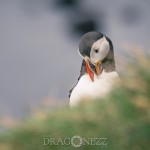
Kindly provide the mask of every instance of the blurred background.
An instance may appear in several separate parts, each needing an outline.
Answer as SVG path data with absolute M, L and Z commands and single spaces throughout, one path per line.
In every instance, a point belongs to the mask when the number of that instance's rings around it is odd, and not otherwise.
M 78 54 L 78 44 L 81 36 L 88 31 L 99 31 L 107 35 L 112 40 L 116 57 L 118 72 L 121 68 L 117 55 L 125 51 L 125 48 L 137 46 L 146 50 L 149 50 L 150 36 L 150 0 L 128 0 L 124 1 L 118 0 L 51 0 L 0 0 L 0 122 L 4 119 L 9 120 L 9 118 L 20 119 L 24 118 L 31 112 L 36 109 L 42 104 L 50 106 L 64 102 L 69 103 L 68 94 L 69 96 L 69 91 L 75 84 L 79 75 L 81 63 L 82 60 Z M 49 109 L 53 109 L 53 107 L 49 107 Z

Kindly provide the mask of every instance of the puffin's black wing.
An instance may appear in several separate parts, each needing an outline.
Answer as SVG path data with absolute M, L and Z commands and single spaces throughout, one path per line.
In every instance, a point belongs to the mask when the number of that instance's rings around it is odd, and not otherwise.
M 73 90 L 78 83 L 78 82 L 83 75 L 87 72 L 86 69 L 86 65 L 84 59 L 82 62 L 80 73 L 80 75 L 77 82 L 73 88 L 69 91 L 69 99 L 70 97 L 70 96 Z

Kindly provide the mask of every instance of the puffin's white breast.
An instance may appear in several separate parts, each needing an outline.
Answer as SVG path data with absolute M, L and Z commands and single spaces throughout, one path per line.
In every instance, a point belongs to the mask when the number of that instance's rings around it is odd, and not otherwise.
M 119 79 L 117 72 L 111 72 L 107 73 L 103 71 L 101 75 L 99 76 L 94 75 L 94 82 L 92 82 L 88 74 L 83 75 L 78 82 L 78 83 L 73 90 L 70 97 L 70 105 L 71 107 L 76 106 L 79 102 L 80 100 L 87 99 L 93 99 L 99 97 L 104 97 L 111 89 L 115 81 Z

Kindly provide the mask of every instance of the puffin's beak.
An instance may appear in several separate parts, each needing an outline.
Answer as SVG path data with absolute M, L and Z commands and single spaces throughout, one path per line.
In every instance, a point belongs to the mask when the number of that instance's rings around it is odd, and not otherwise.
M 92 70 L 89 65 L 89 61 L 88 58 L 85 58 L 86 66 L 87 73 L 88 73 L 92 81 L 94 82 L 94 74 Z
M 101 74 L 100 66 L 101 62 L 102 61 L 100 61 L 96 63 L 96 74 L 99 75 Z

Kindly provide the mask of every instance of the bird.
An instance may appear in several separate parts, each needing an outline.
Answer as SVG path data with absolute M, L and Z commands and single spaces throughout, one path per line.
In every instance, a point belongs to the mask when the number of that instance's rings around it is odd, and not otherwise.
M 70 105 L 71 108 L 79 105 L 79 104 L 82 100 L 89 99 L 93 100 L 93 99 L 105 97 L 113 88 L 115 84 L 119 80 L 119 76 L 116 70 L 114 55 L 114 51 L 112 42 L 107 36 L 100 32 L 92 31 L 83 35 L 79 43 L 79 47 L 78 51 L 80 56 L 83 58 L 80 73 L 77 84 L 69 91 Z

